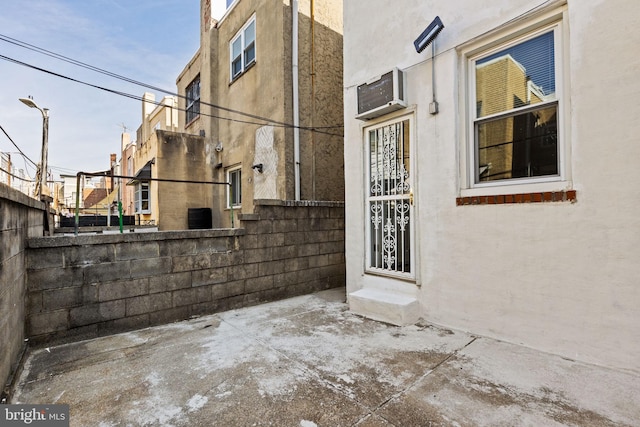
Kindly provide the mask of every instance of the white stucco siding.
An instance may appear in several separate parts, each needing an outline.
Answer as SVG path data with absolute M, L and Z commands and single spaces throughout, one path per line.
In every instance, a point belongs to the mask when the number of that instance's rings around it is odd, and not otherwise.
M 366 2 L 345 2 L 345 152 L 347 240 L 346 244 L 348 293 L 381 280 L 364 273 L 365 210 L 363 122 L 356 120 L 356 86 L 395 67 L 406 70 L 408 102 L 415 111 L 417 181 L 415 185 L 417 225 L 418 278 L 415 289 L 425 320 L 518 343 L 576 359 L 640 372 L 640 211 L 640 146 L 639 131 L 640 57 L 635 54 L 640 41 L 640 3 L 630 0 L 613 2 L 569 0 L 563 23 L 566 37 L 562 77 L 567 89 L 562 104 L 567 106 L 565 140 L 568 144 L 568 180 L 561 189 L 576 190 L 577 203 L 563 202 L 455 206 L 464 185 L 460 174 L 466 130 L 464 70 L 460 47 L 540 6 L 563 3 L 539 1 L 466 1 L 464 5 L 420 0 L 404 0 L 400 11 L 398 5 L 381 0 Z M 441 112 L 434 117 L 427 112 L 431 96 L 431 47 L 417 55 L 412 42 L 437 14 L 446 26 L 437 39 L 436 90 Z

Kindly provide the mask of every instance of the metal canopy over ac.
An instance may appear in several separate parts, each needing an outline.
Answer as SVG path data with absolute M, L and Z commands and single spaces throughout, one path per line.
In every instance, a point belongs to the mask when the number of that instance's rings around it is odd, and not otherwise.
M 358 106 L 358 114 L 356 118 L 362 120 L 367 120 L 378 117 L 396 110 L 407 107 L 404 72 L 395 67 L 394 69 L 366 83 L 362 84 L 357 87 Z
M 127 185 L 134 185 L 140 182 L 145 182 L 151 180 L 152 176 L 151 171 L 151 165 L 155 163 L 155 158 L 146 163 L 136 174 L 135 177 L 128 182 Z

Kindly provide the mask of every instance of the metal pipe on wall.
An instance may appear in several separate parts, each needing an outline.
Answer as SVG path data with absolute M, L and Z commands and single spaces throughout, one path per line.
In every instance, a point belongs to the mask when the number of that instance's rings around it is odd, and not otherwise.
M 293 98 L 294 152 L 294 172 L 295 200 L 299 201 L 301 197 L 300 190 L 300 150 L 299 109 L 299 79 L 298 72 L 299 72 L 298 61 L 298 0 L 292 0 L 291 6 L 292 14 L 292 74 Z

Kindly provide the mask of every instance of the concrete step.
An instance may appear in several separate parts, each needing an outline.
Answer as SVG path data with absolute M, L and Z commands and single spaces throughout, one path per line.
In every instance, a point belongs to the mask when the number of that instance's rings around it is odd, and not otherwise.
M 348 294 L 348 299 L 350 311 L 354 313 L 371 319 L 388 323 L 400 326 L 413 324 L 417 322 L 419 318 L 419 304 L 416 298 L 400 293 L 377 289 L 369 288 L 364 288 Z

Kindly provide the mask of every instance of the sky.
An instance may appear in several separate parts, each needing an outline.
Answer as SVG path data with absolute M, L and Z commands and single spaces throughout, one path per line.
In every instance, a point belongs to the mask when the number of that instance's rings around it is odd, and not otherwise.
M 21 41 L 153 86 L 176 92 L 175 79 L 199 48 L 199 0 L 1 0 L 2 8 L 0 15 L 0 35 Z M 31 96 L 40 108 L 49 108 L 49 166 L 56 181 L 60 174 L 74 174 L 79 171 L 90 172 L 108 170 L 110 153 L 121 155 L 120 139 L 124 125 L 134 141 L 136 131 L 141 122 L 141 101 L 103 91 L 13 63 L 0 57 L 0 124 L 22 151 L 37 164 L 40 160 L 42 144 L 42 115 L 38 110 L 29 108 L 17 99 Z M 149 89 L 82 68 L 15 45 L 0 39 L 0 55 L 99 86 L 139 96 Z M 24 169 L 28 176 L 35 177 L 35 167 L 23 160 L 7 137 L 0 130 L 0 152 L 9 152 L 15 168 Z M 166 94 L 153 91 L 160 100 Z

